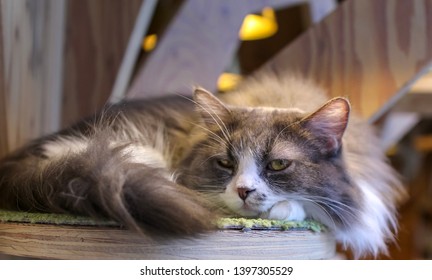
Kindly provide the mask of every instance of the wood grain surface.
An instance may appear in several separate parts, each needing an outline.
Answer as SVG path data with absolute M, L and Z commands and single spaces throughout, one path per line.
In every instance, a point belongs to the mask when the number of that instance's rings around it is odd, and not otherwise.
M 62 118 L 62 125 L 65 126 L 93 113 L 101 108 L 108 100 L 131 33 L 141 4 L 143 0 L 130 0 L 126 1 L 118 0 L 74 0 L 67 3 L 67 29 L 65 47 L 64 92 Z
M 326 88 L 331 96 L 347 96 L 351 99 L 355 110 L 374 121 L 391 107 L 395 101 L 406 93 L 413 82 L 430 68 L 432 64 L 432 0 L 416 0 L 412 1 L 398 0 L 369 0 L 357 1 L 347 0 L 336 11 L 301 36 L 293 43 L 277 55 L 264 67 L 262 71 L 276 71 L 282 75 L 287 71 L 295 71 L 313 79 Z
M 335 241 L 329 234 L 298 230 L 288 231 L 253 230 L 244 232 L 240 230 L 223 230 L 193 238 L 154 240 L 137 235 L 129 231 L 117 228 L 66 226 L 34 224 L 0 223 L 0 252 L 8 255 L 47 259 L 327 259 L 335 257 Z
M 8 141 L 7 132 L 8 134 L 7 121 L 6 108 L 7 104 L 5 90 L 4 70 L 3 49 L 3 36 L 2 17 L 2 13 L 0 13 L 0 159 L 9 152 L 8 145 Z M 0 4 L 1 6 L 1 1 Z
M 4 89 L 2 99 L 6 101 L 6 113 L 7 129 L 6 136 L 9 149 L 14 149 L 31 139 L 47 133 L 53 132 L 59 128 L 62 77 L 64 18 L 65 0 L 54 1 L 50 0 L 33 1 L 19 0 L 1 0 L 3 68 Z

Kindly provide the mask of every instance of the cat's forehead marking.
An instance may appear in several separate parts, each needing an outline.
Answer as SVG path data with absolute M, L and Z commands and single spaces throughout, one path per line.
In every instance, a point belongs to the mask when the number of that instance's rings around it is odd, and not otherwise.
M 250 185 L 254 183 L 250 181 L 254 179 L 254 178 L 258 172 L 257 171 L 257 167 L 256 165 L 255 158 L 252 151 L 249 150 L 249 152 L 246 152 L 240 157 L 238 169 L 237 176 L 241 176 L 237 179 L 240 179 L 244 181 L 245 185 Z
M 269 155 L 271 158 L 278 159 L 301 159 L 305 157 L 304 151 L 301 150 L 301 148 L 286 141 L 279 141 L 275 142 L 270 151 Z

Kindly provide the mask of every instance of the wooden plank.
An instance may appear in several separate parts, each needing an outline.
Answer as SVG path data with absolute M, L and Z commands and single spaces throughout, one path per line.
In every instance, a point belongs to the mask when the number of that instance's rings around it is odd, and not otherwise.
M 62 59 L 64 24 L 64 16 L 65 0 L 48 0 L 34 1 L 16 0 L 2 0 L 1 5 L 3 36 L 3 50 L 4 90 L 6 98 L 6 112 L 8 144 L 9 149 L 14 149 L 31 139 L 59 129 L 62 71 Z
M 110 97 L 110 102 L 113 103 L 117 102 L 123 99 L 124 97 L 130 82 L 136 61 L 141 50 L 142 41 L 147 31 L 158 1 L 156 0 L 144 0 L 140 9 L 131 35 L 128 43 L 127 48 L 120 66 L 118 72 Z
M 0 159 L 4 156 L 9 152 L 8 143 L 7 138 L 8 140 L 8 134 L 6 108 L 6 100 L 5 83 L 4 76 L 5 76 L 3 60 L 3 36 L 2 17 L 2 13 L 0 12 Z M 2 4 L 0 1 L 0 10 L 2 9 Z
M 432 117 L 432 94 L 419 93 L 411 92 L 402 99 L 392 108 L 392 112 L 404 112 L 406 113 L 411 112 L 416 113 L 424 117 Z
M 189 93 L 192 85 L 198 84 L 211 90 L 215 90 L 218 77 L 230 63 L 239 43 L 238 33 L 245 15 L 249 13 L 256 12 L 267 6 L 276 8 L 305 2 L 305 0 L 262 0 L 240 1 L 221 0 L 217 1 L 188 0 L 184 3 L 179 12 L 151 55 L 139 72 L 127 93 L 128 98 L 134 98 L 146 96 L 152 96 L 171 93 Z M 316 13 L 326 11 L 317 8 Z
M 413 82 L 430 68 L 432 60 L 432 0 L 402 1 L 372 0 L 355 1 L 349 0 L 344 3 L 333 13 L 300 37 L 292 44 L 278 54 L 261 71 L 274 71 L 282 75 L 289 71 L 298 72 L 315 80 L 326 88 L 331 96 L 348 96 L 352 101 L 355 110 L 374 121 L 390 108 L 398 99 L 408 91 Z
M 335 241 L 329 234 L 298 230 L 288 231 L 252 230 L 244 232 L 240 230 L 222 230 L 200 236 L 196 238 L 164 239 L 159 240 L 146 238 L 135 234 L 129 231 L 115 228 L 68 226 L 33 224 L 0 223 L 0 252 L 10 255 L 48 259 L 327 259 L 335 257 Z
M 432 69 L 430 69 L 430 71 L 414 83 L 410 90 L 410 93 L 419 94 L 432 94 Z
M 421 119 L 421 115 L 417 113 L 413 112 L 395 112 L 392 110 L 386 116 L 383 124 L 380 130 L 380 143 L 383 150 L 387 150 L 396 144 L 419 123 Z
M 383 124 L 381 126 L 381 145 L 386 149 L 397 143 L 408 133 L 424 118 L 428 118 L 432 117 L 432 74 L 429 72 L 417 80 L 409 90 L 409 93 L 401 98 L 381 120 Z
M 108 101 L 124 53 L 140 7 L 142 0 L 131 0 L 127 1 L 115 0 L 75 0 L 68 1 L 67 14 L 67 28 L 65 52 L 65 67 L 64 93 L 62 117 L 62 125 L 65 126 L 75 122 L 79 119 L 89 115 L 100 109 Z

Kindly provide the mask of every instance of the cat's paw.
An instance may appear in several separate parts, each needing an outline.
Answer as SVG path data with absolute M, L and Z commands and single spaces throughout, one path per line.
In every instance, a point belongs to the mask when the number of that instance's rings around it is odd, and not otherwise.
M 261 218 L 271 219 L 278 220 L 288 220 L 301 221 L 305 219 L 306 218 L 306 214 L 303 208 L 302 204 L 296 201 L 283 201 L 276 203 L 271 209 L 262 215 L 261 214 Z

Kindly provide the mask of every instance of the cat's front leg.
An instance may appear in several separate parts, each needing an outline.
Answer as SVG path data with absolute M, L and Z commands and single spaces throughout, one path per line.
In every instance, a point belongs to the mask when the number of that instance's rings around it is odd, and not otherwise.
M 303 208 L 302 204 L 296 201 L 282 201 L 277 203 L 269 210 L 261 215 L 261 218 L 271 219 L 278 220 L 288 220 L 301 221 L 306 218 L 306 214 Z

